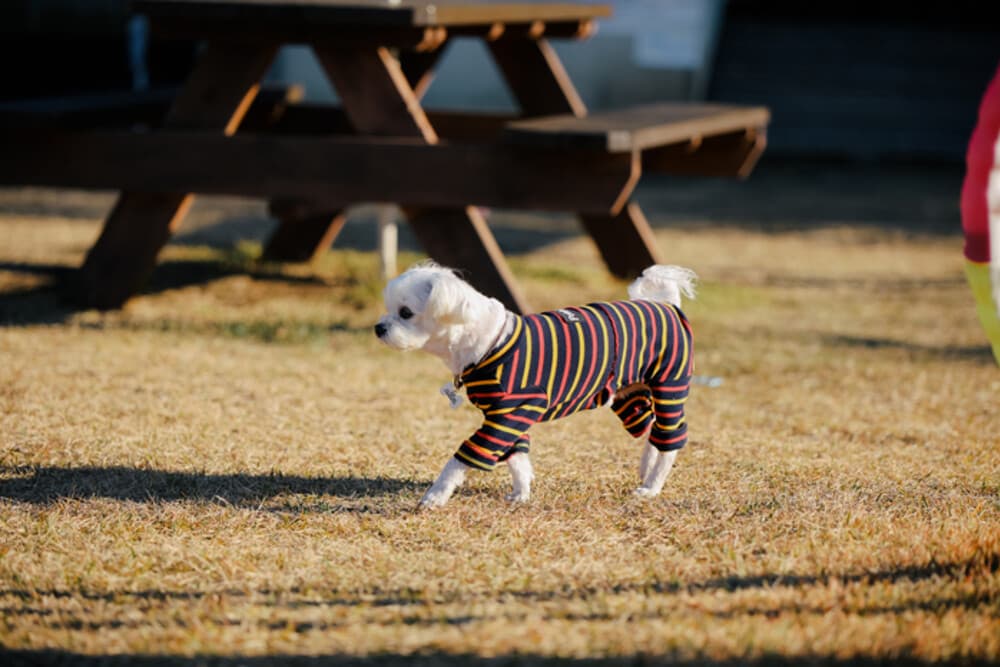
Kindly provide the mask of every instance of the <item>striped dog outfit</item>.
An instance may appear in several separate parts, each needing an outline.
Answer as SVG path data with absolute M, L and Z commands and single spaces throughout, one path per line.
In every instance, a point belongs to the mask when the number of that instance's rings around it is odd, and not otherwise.
M 482 427 L 461 445 L 455 456 L 463 463 L 488 471 L 516 452 L 528 452 L 528 428 L 537 422 L 554 420 L 579 411 L 604 406 L 620 389 L 629 388 L 626 394 L 614 400 L 611 406 L 629 433 L 637 438 L 649 431 L 649 442 L 660 451 L 680 450 L 687 442 L 687 426 L 683 412 L 693 368 L 691 328 L 682 312 L 672 305 L 644 300 L 597 303 L 525 316 L 516 316 L 512 334 L 478 363 L 464 370 L 455 386 L 466 386 L 468 399 L 485 414 Z

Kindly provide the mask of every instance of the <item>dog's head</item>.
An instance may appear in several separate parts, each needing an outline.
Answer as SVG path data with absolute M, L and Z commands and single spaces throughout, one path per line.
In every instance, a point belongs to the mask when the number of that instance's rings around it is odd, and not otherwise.
M 388 283 L 383 294 L 386 311 L 375 326 L 375 334 L 389 346 L 401 350 L 427 349 L 438 354 L 454 352 L 450 349 L 460 340 L 474 340 L 489 326 L 495 326 L 495 316 L 486 317 L 495 313 L 496 306 L 502 310 L 500 303 L 481 294 L 457 276 L 453 270 L 428 262 L 414 266 Z

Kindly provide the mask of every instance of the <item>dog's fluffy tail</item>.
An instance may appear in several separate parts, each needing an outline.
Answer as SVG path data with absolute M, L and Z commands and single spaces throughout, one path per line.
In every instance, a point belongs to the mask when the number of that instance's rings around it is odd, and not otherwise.
M 694 287 L 698 277 L 692 270 L 682 267 L 670 265 L 654 265 L 644 270 L 641 276 L 628 286 L 628 293 L 630 298 L 664 302 L 680 307 L 682 294 L 690 299 L 695 299 L 695 291 Z

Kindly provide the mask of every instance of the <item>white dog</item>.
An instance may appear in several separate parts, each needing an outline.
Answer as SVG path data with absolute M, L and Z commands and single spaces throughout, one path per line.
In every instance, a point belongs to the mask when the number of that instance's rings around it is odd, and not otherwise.
M 386 344 L 400 350 L 423 349 L 444 359 L 455 380 L 441 390 L 458 405 L 457 390 L 465 386 L 469 400 L 484 413 L 484 425 L 460 446 L 421 501 L 422 508 L 442 507 L 472 468 L 491 470 L 500 462 L 508 463 L 514 485 L 508 501 L 528 501 L 533 474 L 528 454 L 530 425 L 609 404 L 632 436 L 647 438 L 640 462 L 638 496 L 650 497 L 658 495 L 688 434 L 683 408 L 692 372 L 692 342 L 689 324 L 679 308 L 682 294 L 693 299 L 694 272 L 677 266 L 652 266 L 628 287 L 630 301 L 598 303 L 523 316 L 508 311 L 499 301 L 479 293 L 449 269 L 430 263 L 418 264 L 388 283 L 383 295 L 388 312 L 375 325 L 375 334 Z

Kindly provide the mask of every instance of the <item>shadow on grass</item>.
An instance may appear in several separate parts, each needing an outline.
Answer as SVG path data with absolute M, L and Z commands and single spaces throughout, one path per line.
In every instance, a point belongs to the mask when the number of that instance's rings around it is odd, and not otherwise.
M 845 335 L 821 335 L 824 345 L 832 347 L 878 350 L 891 350 L 900 351 L 919 358 L 943 360 L 966 360 L 991 365 L 995 362 L 989 345 L 975 346 L 930 346 L 903 340 Z
M 162 317 L 148 320 L 117 319 L 79 322 L 77 326 L 83 329 L 143 331 L 147 332 L 195 334 L 254 341 L 265 343 L 286 343 L 295 344 L 320 342 L 333 332 L 356 331 L 367 331 L 369 327 L 353 328 L 344 320 L 329 322 L 294 320 L 284 318 L 193 321 L 177 318 Z M 32 290 L 0 294 L 0 327 L 66 324 L 81 311 L 63 300 L 57 291 L 49 287 Z
M 383 589 L 369 593 L 334 589 L 323 591 L 311 589 L 308 597 L 298 598 L 299 590 L 244 589 L 193 591 L 148 589 L 144 590 L 93 591 L 61 589 L 0 589 L 0 598 L 13 598 L 28 602 L 41 597 L 82 599 L 116 603 L 132 600 L 159 601 L 190 601 L 212 596 L 239 598 L 261 596 L 258 605 L 293 610 L 308 607 L 428 607 L 454 605 L 464 608 L 477 606 L 486 601 L 496 602 L 513 601 L 533 604 L 588 600 L 609 596 L 641 594 L 645 597 L 705 593 L 735 593 L 754 590 L 801 589 L 838 585 L 915 583 L 935 579 L 959 581 L 990 576 L 1000 570 L 1000 553 L 988 550 L 978 550 L 967 558 L 941 562 L 934 560 L 925 563 L 884 568 L 880 570 L 833 573 L 736 575 L 689 582 L 676 581 L 622 584 L 608 587 L 570 587 L 547 590 L 512 590 L 489 592 L 451 591 L 428 598 L 425 591 L 412 588 Z M 916 610 L 939 612 L 957 608 L 974 608 L 995 602 L 990 592 L 973 592 L 962 596 L 930 599 L 902 600 L 893 605 L 859 603 L 845 606 L 845 612 L 861 615 L 895 614 Z M 825 614 L 831 610 L 828 606 L 811 606 L 801 601 L 790 601 L 767 607 L 738 607 L 732 610 L 698 611 L 723 618 L 740 615 L 769 617 L 783 612 Z M 390 623 L 462 625 L 474 621 L 497 620 L 497 616 L 450 616 L 443 614 L 428 618 L 395 617 Z M 538 618 L 590 621 L 619 619 L 618 612 L 586 614 L 561 613 L 551 605 L 549 615 Z M 628 617 L 635 620 L 661 618 L 656 611 L 645 614 L 633 614 Z M 48 616 L 47 610 L 24 607 L 21 614 Z M 325 629 L 312 624 L 300 626 L 299 631 Z M 390 485 L 410 483 L 390 480 Z
M 536 603 L 594 599 L 600 596 L 641 594 L 646 596 L 722 592 L 729 593 L 759 589 L 827 587 L 835 582 L 841 585 L 909 582 L 914 583 L 934 579 L 966 580 L 971 577 L 987 576 L 1000 570 L 1000 552 L 978 551 L 966 559 L 942 562 L 934 560 L 926 563 L 886 568 L 881 570 L 814 574 L 772 574 L 720 577 L 694 582 L 652 582 L 644 584 L 625 584 L 608 587 L 578 587 L 547 590 L 514 590 L 489 593 L 456 591 L 428 598 L 424 592 L 410 588 L 384 589 L 374 594 L 359 595 L 356 591 L 329 590 L 322 598 L 295 599 L 288 596 L 274 598 L 279 591 L 263 589 L 252 592 L 236 589 L 221 592 L 148 590 L 97 592 L 61 590 L 28 590 L 0 589 L 0 597 L 13 597 L 28 600 L 38 596 L 61 598 L 73 597 L 110 602 L 125 599 L 164 601 L 173 600 L 195 600 L 218 594 L 233 597 L 246 597 L 252 594 L 264 596 L 263 605 L 289 608 L 359 606 L 381 607 L 392 606 L 422 607 L 453 604 L 466 605 L 497 598 Z M 922 600 L 905 608 L 933 609 L 975 606 L 991 602 L 993 598 L 971 593 L 966 597 L 943 600 Z M 882 613 L 899 611 L 905 607 L 876 606 L 864 608 Z M 805 605 L 794 601 L 786 608 L 801 611 L 810 609 Z M 742 612 L 754 615 L 766 611 L 743 608 Z M 824 607 L 815 609 L 816 613 L 825 613 L 830 610 Z M 602 619 L 602 615 L 575 618 Z M 290 589 L 284 593 L 297 594 L 298 590 Z
M 4 656 L 11 667 L 31 665 L 99 665 L 103 666 L 134 665 L 141 667 L 181 666 L 190 667 L 322 667 L 328 665 L 347 667 L 361 666 L 384 667 L 525 667 L 529 666 L 552 667 L 562 666 L 587 667 L 646 667 L 656 665 L 671 665 L 675 667 L 779 667 L 852 665 L 858 667 L 895 666 L 921 666 L 941 663 L 905 656 L 853 656 L 841 658 L 821 655 L 809 655 L 796 657 L 768 654 L 753 658 L 733 658 L 725 660 L 714 660 L 707 658 L 684 659 L 668 656 L 637 655 L 624 657 L 575 659 L 525 654 L 519 654 L 485 657 L 435 652 L 413 655 L 379 654 L 363 657 L 340 655 L 199 656 L 193 657 L 150 655 L 88 655 L 56 650 L 10 651 Z M 959 664 L 975 667 L 997 664 L 989 660 L 963 656 Z
M 74 302 L 77 270 L 66 266 L 22 263 L 0 263 L 0 270 L 49 277 L 44 284 L 28 288 L 0 292 L 0 327 L 63 324 L 85 310 Z M 165 261 L 156 268 L 143 293 L 154 294 L 196 285 L 202 285 L 232 276 L 245 276 L 260 282 L 278 282 L 295 286 L 327 288 L 327 284 L 319 278 L 286 275 L 275 269 L 259 269 L 236 265 L 226 260 L 214 261 Z M 118 326 L 159 331 L 202 330 L 230 337 L 257 339 L 266 342 L 287 340 L 296 341 L 314 339 L 333 330 L 344 330 L 345 324 L 330 325 L 321 323 L 274 321 L 242 321 L 201 324 L 200 328 L 178 320 L 162 319 L 148 322 L 122 324 Z
M 150 470 L 122 467 L 0 467 L 0 498 L 38 504 L 45 504 L 64 499 L 103 498 L 136 502 L 192 500 L 259 508 L 270 499 L 289 495 L 324 496 L 344 500 L 361 500 L 394 495 L 424 487 L 423 483 L 413 480 L 353 477 L 313 478 L 278 474 L 215 474 Z M 301 506 L 287 502 L 277 507 L 263 507 L 270 510 L 360 511 L 356 504 L 340 507 L 332 502 Z
M 38 286 L 0 292 L 0 326 L 41 324 L 46 325 L 63 323 L 79 310 L 71 305 L 65 295 L 66 286 L 71 284 L 76 273 L 75 269 L 63 265 L 37 264 L 18 262 L 0 262 L 0 271 L 39 276 L 47 279 L 45 283 Z
M 331 288 L 329 284 L 318 276 L 292 275 L 282 271 L 280 263 L 259 262 L 249 254 L 238 231 L 246 225 L 242 218 L 218 223 L 204 230 L 177 237 L 173 245 L 211 248 L 222 257 L 218 259 L 180 259 L 160 261 L 139 293 L 149 295 L 201 285 L 236 276 L 247 276 L 255 281 L 281 283 L 298 287 Z M 41 324 L 47 325 L 64 323 L 86 308 L 78 306 L 78 268 L 63 265 L 23 262 L 0 262 L 0 271 L 36 276 L 45 279 L 43 284 L 29 288 L 0 292 L 0 327 L 15 325 L 23 326 Z M 507 254 L 520 254 L 578 235 L 580 230 L 509 228 L 497 233 Z M 336 247 L 374 252 L 377 226 L 374 221 L 365 220 L 346 229 L 337 240 Z M 400 230 L 400 250 L 420 252 L 421 248 L 405 225 Z
M 574 218 L 566 214 L 504 212 L 490 215 L 491 231 L 506 255 L 515 255 L 531 252 L 582 234 L 582 229 L 574 222 Z M 194 246 L 206 246 L 224 250 L 236 248 L 240 242 L 249 240 L 263 244 L 269 239 L 267 233 L 247 234 L 248 229 L 261 228 L 262 220 L 252 221 L 249 225 L 246 219 L 237 217 L 221 220 L 213 224 L 194 231 L 179 234 L 170 242 L 175 245 Z M 353 212 L 333 243 L 333 248 L 337 250 L 354 250 L 362 252 L 374 252 L 378 250 L 379 224 L 375 216 Z M 398 226 L 398 248 L 402 251 L 423 253 L 424 249 L 404 219 Z
M 270 268 L 261 268 L 249 259 L 234 261 L 224 260 L 168 260 L 158 264 L 142 292 L 146 294 L 153 294 L 195 285 L 200 285 L 217 280 L 234 276 L 246 276 L 258 281 L 280 282 L 295 285 L 324 287 L 325 283 L 322 279 L 312 276 L 293 276 L 281 272 L 278 264 Z
M 953 562 L 935 562 L 876 571 L 835 574 L 734 576 L 687 583 L 675 582 L 640 586 L 625 585 L 608 589 L 575 588 L 544 591 L 456 592 L 429 600 L 421 591 L 406 589 L 380 591 L 373 596 L 352 591 L 330 590 L 318 600 L 314 589 L 300 599 L 297 590 L 166 591 L 158 590 L 96 592 L 69 590 L 0 590 L 0 598 L 20 600 L 2 609 L 8 616 L 38 616 L 37 622 L 50 630 L 95 632 L 120 629 L 143 629 L 152 622 L 142 618 L 97 619 L 65 610 L 55 613 L 49 604 L 40 605 L 40 598 L 69 598 L 100 601 L 112 605 L 128 605 L 132 601 L 154 602 L 198 600 L 205 597 L 253 597 L 257 604 L 276 608 L 255 622 L 223 616 L 210 621 L 218 625 L 302 635 L 334 631 L 362 621 L 377 626 L 463 627 L 482 622 L 512 621 L 522 623 L 530 619 L 536 622 L 625 622 L 618 611 L 584 614 L 560 612 L 557 606 L 528 604 L 525 608 L 548 612 L 505 612 L 502 603 L 495 614 L 469 614 L 465 609 L 480 609 L 484 600 L 503 602 L 505 598 L 522 603 L 548 603 L 606 595 L 643 593 L 647 596 L 683 593 L 730 593 L 754 589 L 827 587 L 831 582 L 872 584 L 937 579 L 964 580 L 998 571 L 1000 553 L 979 551 L 967 559 Z M 304 656 L 298 655 L 240 656 L 86 655 L 54 650 L 8 652 L 6 664 L 192 665 L 267 667 L 271 665 L 313 666 L 330 665 L 467 665 L 478 667 L 510 665 L 641 665 L 664 664 L 687 665 L 915 665 L 932 664 L 909 656 L 856 656 L 841 658 L 826 655 L 788 656 L 769 654 L 751 659 L 713 660 L 641 655 L 606 659 L 564 659 L 528 654 L 504 655 L 493 658 L 432 652 L 413 655 L 378 654 L 366 658 L 349 655 Z M 847 603 L 841 612 L 858 616 L 901 615 L 917 611 L 941 615 L 956 609 L 979 610 L 994 603 L 989 591 L 953 597 L 926 599 L 902 599 L 892 604 Z M 726 620 L 748 617 L 780 618 L 805 614 L 823 616 L 832 612 L 828 605 L 813 606 L 801 601 L 789 601 L 770 606 L 741 606 L 737 597 L 731 609 L 689 611 L 713 619 Z M 311 607 L 401 607 L 399 613 L 382 620 L 306 620 L 282 617 L 282 611 Z M 658 611 L 628 615 L 628 622 L 664 619 Z M 963 655 L 961 665 L 996 664 L 984 659 Z M 426 610 L 410 612 L 405 608 L 442 606 L 442 612 L 428 617 Z M 180 628 L 186 627 L 182 614 L 175 617 Z M 447 613 L 446 606 L 453 606 L 461 613 Z

